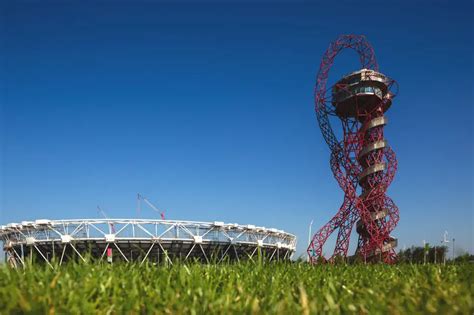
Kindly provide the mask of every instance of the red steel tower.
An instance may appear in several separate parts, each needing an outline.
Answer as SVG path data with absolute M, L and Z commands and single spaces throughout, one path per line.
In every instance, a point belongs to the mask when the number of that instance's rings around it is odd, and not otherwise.
M 393 178 L 397 168 L 396 156 L 384 138 L 384 127 L 387 123 L 385 113 L 391 105 L 398 86 L 395 81 L 379 72 L 378 66 L 373 49 L 363 35 L 341 35 L 327 48 L 320 65 L 315 90 L 315 108 L 318 122 L 323 136 L 331 151 L 330 163 L 332 171 L 339 185 L 344 192 L 344 201 L 335 216 L 314 235 L 307 251 L 312 263 L 326 260 L 323 254 L 323 246 L 331 234 L 338 230 L 336 245 L 330 261 L 347 258 L 350 237 L 354 224 L 359 237 L 356 255 L 365 261 L 381 261 L 389 263 L 395 262 L 397 241 L 391 234 L 399 219 L 398 209 L 392 200 L 386 195 L 386 191 Z M 327 83 L 330 69 L 338 53 L 347 48 L 355 50 L 360 58 L 361 69 L 347 75 L 328 88 Z M 342 125 L 342 140 L 336 137 L 331 124 L 335 117 Z

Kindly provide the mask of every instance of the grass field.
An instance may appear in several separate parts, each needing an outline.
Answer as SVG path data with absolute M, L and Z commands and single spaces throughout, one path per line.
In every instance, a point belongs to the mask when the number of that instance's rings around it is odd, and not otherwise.
M 27 270 L 12 270 L 4 266 L 0 267 L 0 314 L 14 313 L 85 314 L 121 314 L 125 313 L 140 314 L 156 313 L 165 314 L 244 314 L 272 313 L 279 314 L 343 313 L 366 314 L 408 314 L 427 313 L 450 314 L 474 314 L 474 266 L 470 265 L 403 265 L 395 266 L 373 265 L 329 265 L 312 267 L 302 263 L 261 264 L 245 263 L 226 265 L 202 265 L 198 264 L 165 266 L 119 264 L 113 265 L 87 265 L 69 264 L 54 271 L 47 267 L 32 266 Z

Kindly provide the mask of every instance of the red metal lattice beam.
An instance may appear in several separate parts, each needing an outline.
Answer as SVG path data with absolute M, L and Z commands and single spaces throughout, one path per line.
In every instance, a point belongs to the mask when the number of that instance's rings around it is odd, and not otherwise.
M 390 198 L 385 195 L 385 191 L 393 179 L 397 166 L 396 158 L 392 150 L 388 147 L 377 148 L 359 160 L 358 156 L 364 147 L 378 141 L 384 142 L 383 128 L 385 124 L 370 124 L 370 122 L 385 119 L 383 115 L 396 94 L 391 91 L 396 82 L 390 79 L 387 96 L 376 106 L 371 110 L 362 110 L 365 106 L 356 106 L 356 115 L 352 118 L 339 116 L 343 129 L 343 139 L 338 140 L 331 125 L 331 116 L 337 116 L 331 105 L 331 98 L 328 94 L 327 83 L 330 70 L 337 55 L 344 49 L 354 49 L 359 57 L 361 68 L 379 71 L 373 48 L 363 35 L 341 35 L 335 41 L 331 43 L 323 56 L 317 76 L 315 91 L 315 109 L 318 122 L 323 136 L 331 151 L 330 163 L 333 174 L 344 193 L 344 201 L 336 215 L 314 235 L 308 249 L 308 253 L 311 262 L 324 261 L 323 247 L 329 237 L 334 231 L 338 230 L 336 245 L 330 260 L 334 260 L 338 257 L 345 259 L 347 255 L 352 229 L 358 219 L 363 229 L 359 237 L 357 253 L 366 260 L 381 260 L 388 263 L 393 262 L 396 256 L 392 246 L 394 241 L 390 234 L 395 227 L 399 218 L 398 209 Z M 362 183 L 359 176 L 370 167 L 375 167 L 383 165 L 383 171 L 378 171 L 363 178 Z M 381 213 L 385 214 L 383 218 L 376 217 Z M 358 195 L 358 188 L 363 191 Z

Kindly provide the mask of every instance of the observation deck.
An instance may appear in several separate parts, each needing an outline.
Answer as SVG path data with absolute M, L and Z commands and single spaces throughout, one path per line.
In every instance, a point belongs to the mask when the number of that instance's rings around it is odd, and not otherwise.
M 383 74 L 373 70 L 367 69 L 361 69 L 345 76 L 334 85 L 332 91 L 332 103 L 336 110 L 336 114 L 341 117 L 357 117 L 361 114 L 371 112 L 377 107 L 381 105 L 384 112 L 387 111 L 391 104 L 392 95 L 389 89 L 392 80 Z

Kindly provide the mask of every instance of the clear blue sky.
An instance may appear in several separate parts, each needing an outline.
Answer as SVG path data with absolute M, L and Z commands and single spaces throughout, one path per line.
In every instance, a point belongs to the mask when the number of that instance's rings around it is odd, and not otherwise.
M 399 170 L 388 192 L 400 208 L 401 221 L 393 234 L 399 238 L 400 248 L 423 242 L 439 243 L 445 229 L 456 239 L 456 247 L 473 252 L 473 52 L 472 1 L 425 1 L 360 2 L 329 1 L 316 5 L 292 3 L 166 4 L 147 2 L 22 2 L 1 3 L 0 60 L 0 115 L 1 157 L 0 222 L 5 223 L 38 218 L 85 218 L 97 216 L 96 205 L 101 205 L 111 217 L 136 217 L 135 195 L 139 191 L 165 210 L 167 218 L 234 222 L 281 228 L 299 236 L 298 254 L 306 248 L 308 223 L 314 218 L 314 230 L 327 222 L 340 206 L 343 196 L 329 168 L 329 151 L 319 131 L 313 108 L 313 88 L 321 57 L 330 42 L 342 33 L 365 34 L 373 45 L 382 71 L 399 82 L 400 93 L 390 111 L 386 137 L 398 156 Z M 347 51 L 336 62 L 332 79 L 357 68 L 357 55 Z M 158 217 L 157 213 L 143 208 L 141 217 Z

